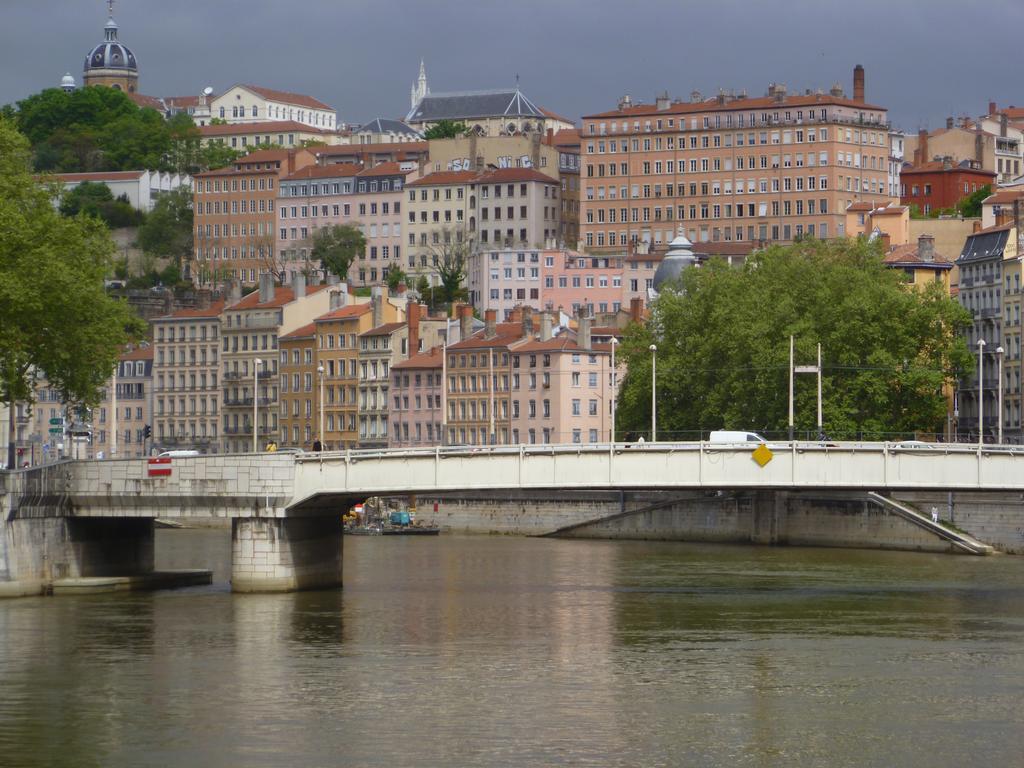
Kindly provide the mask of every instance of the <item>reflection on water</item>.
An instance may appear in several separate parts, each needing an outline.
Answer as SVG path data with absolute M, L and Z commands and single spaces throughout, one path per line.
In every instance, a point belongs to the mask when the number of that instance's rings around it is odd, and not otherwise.
M 221 531 L 158 532 L 159 567 L 214 567 L 214 585 L 145 595 L 25 599 L 0 603 L 0 759 L 3 765 L 171 766 L 696 765 L 810 766 L 1020 764 L 1024 744 L 1024 558 L 977 558 L 880 552 L 498 538 L 347 538 L 344 591 L 233 596 L 228 589 L 230 535 Z

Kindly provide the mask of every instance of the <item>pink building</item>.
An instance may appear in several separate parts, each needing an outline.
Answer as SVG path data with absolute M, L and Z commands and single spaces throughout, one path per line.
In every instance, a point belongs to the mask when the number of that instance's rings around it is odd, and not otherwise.
M 594 256 L 559 249 L 543 251 L 543 286 L 541 292 L 542 310 L 559 310 L 576 316 L 581 308 L 587 308 L 590 314 L 616 312 L 627 302 L 623 298 L 623 257 L 610 255 Z
M 309 262 L 315 234 L 320 227 L 346 223 L 360 227 L 366 239 L 366 252 L 351 265 L 347 281 L 355 285 L 376 285 L 385 282 L 391 266 L 400 266 L 402 254 L 402 214 L 403 192 L 406 181 L 414 178 L 417 167 L 414 163 L 387 162 L 372 167 L 350 164 L 308 166 L 282 180 L 279 185 L 277 247 L 282 266 L 286 271 L 320 270 L 320 265 Z
M 390 414 L 391 426 L 388 437 L 388 448 L 425 446 L 440 444 L 442 435 L 442 411 L 441 406 L 443 353 L 440 347 L 434 346 L 427 351 L 392 366 Z
M 610 437 L 611 387 L 610 347 L 606 345 L 595 346 L 590 343 L 589 320 L 584 320 L 578 333 L 565 332 L 557 337 L 545 339 L 543 329 L 539 337 L 517 347 L 516 352 L 524 362 L 527 372 L 521 379 L 521 391 L 515 393 L 512 409 L 512 441 L 526 444 L 547 443 L 595 443 L 608 441 Z

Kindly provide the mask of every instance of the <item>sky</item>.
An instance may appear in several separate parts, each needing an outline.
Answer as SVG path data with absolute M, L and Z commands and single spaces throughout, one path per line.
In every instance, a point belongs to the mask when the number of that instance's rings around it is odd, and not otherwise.
M 239 82 L 309 94 L 335 107 L 343 121 L 356 125 L 378 116 L 400 118 L 409 110 L 409 91 L 423 58 L 432 92 L 513 87 L 515 81 L 535 103 L 570 118 L 612 109 L 624 93 L 649 104 L 662 90 L 686 100 L 694 89 L 711 96 L 724 87 L 763 96 L 770 82 L 786 83 L 790 92 L 829 87 L 836 81 L 851 95 L 853 65 L 865 65 L 867 102 L 888 108 L 893 125 L 908 132 L 942 126 L 947 116 L 984 114 L 989 101 L 1024 106 L 1024 86 L 1013 63 L 1024 19 L 1022 0 L 987 0 L 983 17 L 964 0 L 628 0 L 278 0 L 116 0 L 115 13 L 121 40 L 135 52 L 140 68 L 140 92 L 158 97 L 197 94 L 207 85 L 218 93 Z M 103 39 L 107 0 L 0 0 L 0 105 L 56 85 L 67 71 L 80 83 L 85 54 Z

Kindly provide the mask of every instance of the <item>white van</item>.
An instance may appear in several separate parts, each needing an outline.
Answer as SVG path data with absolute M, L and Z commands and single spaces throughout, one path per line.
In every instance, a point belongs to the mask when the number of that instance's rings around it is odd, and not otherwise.
M 200 451 L 196 450 L 168 450 L 157 455 L 161 458 L 166 457 L 174 458 L 197 457 L 201 455 Z
M 711 431 L 709 438 L 709 442 L 715 444 L 761 443 L 767 443 L 766 439 L 758 434 L 753 432 L 741 431 Z

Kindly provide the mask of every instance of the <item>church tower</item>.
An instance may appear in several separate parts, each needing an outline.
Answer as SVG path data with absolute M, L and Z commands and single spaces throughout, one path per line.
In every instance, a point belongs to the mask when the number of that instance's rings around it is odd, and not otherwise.
M 415 109 L 422 99 L 431 92 L 427 84 L 427 79 L 425 69 L 425 62 L 421 60 L 419 75 L 416 83 L 411 88 L 411 109 Z
M 108 21 L 104 28 L 104 41 L 94 47 L 85 60 L 83 74 L 83 82 L 85 86 L 100 85 L 111 87 L 129 93 L 136 93 L 138 89 L 138 68 L 134 53 L 126 46 L 118 40 L 118 27 L 113 18 L 113 10 L 114 0 L 108 0 Z

